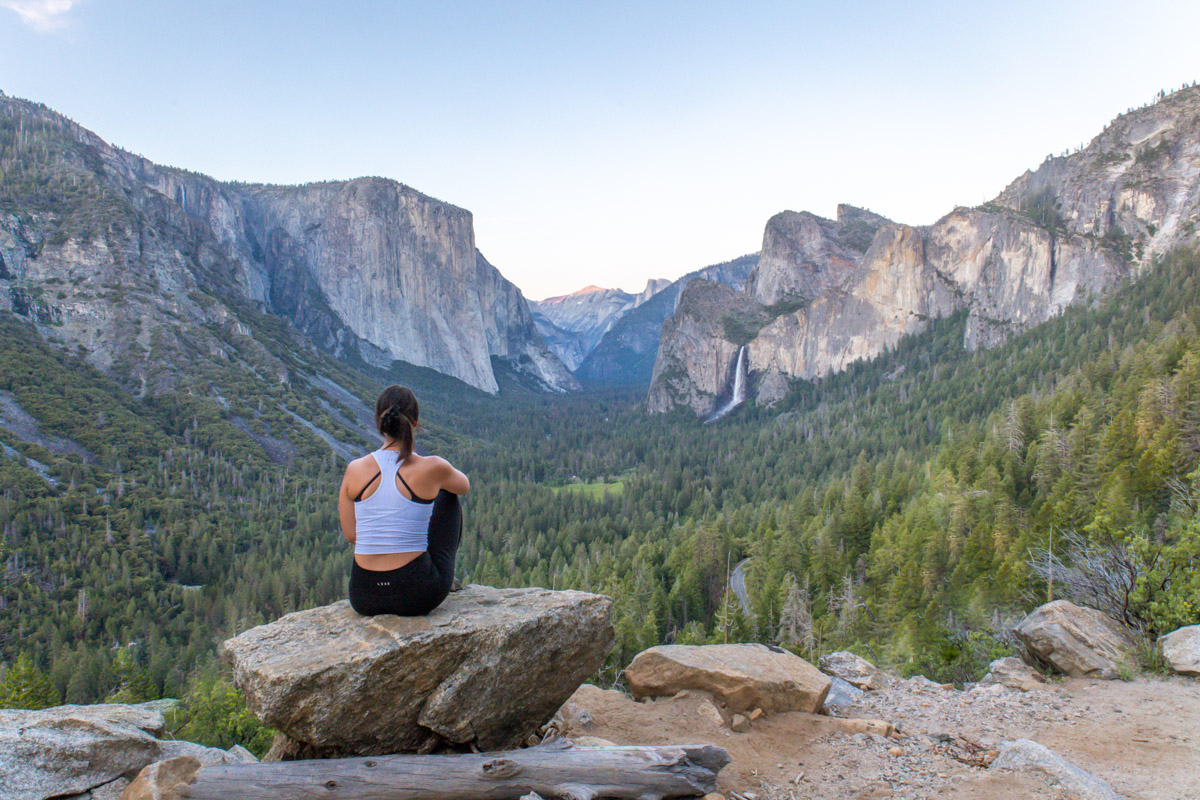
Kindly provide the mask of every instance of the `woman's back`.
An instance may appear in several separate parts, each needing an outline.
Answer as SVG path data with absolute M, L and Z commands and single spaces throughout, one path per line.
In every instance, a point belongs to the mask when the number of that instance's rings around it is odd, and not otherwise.
M 444 599 L 453 579 L 454 562 L 461 534 L 462 516 L 457 497 L 470 491 L 467 477 L 441 457 L 417 455 L 414 451 L 414 434 L 418 426 L 419 408 L 415 395 L 405 387 L 389 386 L 376 402 L 376 424 L 385 441 L 381 448 L 348 464 L 339 495 L 339 513 L 344 538 L 356 546 L 350 584 L 351 605 L 360 613 L 425 614 Z
M 396 450 L 380 449 L 365 458 L 375 462 L 378 471 L 370 481 L 367 491 L 360 492 L 354 506 L 356 535 L 355 555 L 422 552 L 428 548 L 428 528 L 433 499 L 422 499 L 401 473 L 402 463 Z M 412 466 L 409 476 L 418 483 L 426 483 L 431 479 L 430 470 Z M 418 475 L 425 479 L 418 481 Z

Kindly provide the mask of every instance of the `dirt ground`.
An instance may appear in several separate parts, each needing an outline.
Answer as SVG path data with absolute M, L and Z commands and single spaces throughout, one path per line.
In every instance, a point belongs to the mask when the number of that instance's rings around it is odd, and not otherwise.
M 796 712 L 762 716 L 743 734 L 728 729 L 728 713 L 718 709 L 708 697 L 698 693 L 637 703 L 621 693 L 584 685 L 564 708 L 569 710 L 567 735 L 597 737 L 618 744 L 716 744 L 728 749 L 733 761 L 720 775 L 718 790 L 727 797 L 741 796 L 750 800 L 817 798 L 832 800 L 876 798 L 983 800 L 1007 798 L 1072 798 L 1070 792 L 1042 773 L 1004 772 L 982 766 L 1003 741 L 1026 737 L 1045 745 L 1074 764 L 1103 779 L 1129 800 L 1195 800 L 1200 797 L 1200 681 L 1181 678 L 1140 678 L 1130 682 L 1068 679 L 1028 693 L 993 685 L 960 692 L 917 681 L 901 681 L 889 689 L 867 693 L 853 705 L 837 708 L 837 717 L 884 720 L 900 729 L 891 737 L 850 732 L 835 718 Z

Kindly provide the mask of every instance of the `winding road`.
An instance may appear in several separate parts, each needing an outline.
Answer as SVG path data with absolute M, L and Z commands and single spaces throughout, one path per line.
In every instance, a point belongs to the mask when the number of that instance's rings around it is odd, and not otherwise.
M 744 614 L 748 615 L 752 613 L 745 584 L 745 578 L 744 567 L 750 559 L 747 558 L 740 561 L 734 568 L 730 576 L 729 585 L 739 600 L 739 604 Z

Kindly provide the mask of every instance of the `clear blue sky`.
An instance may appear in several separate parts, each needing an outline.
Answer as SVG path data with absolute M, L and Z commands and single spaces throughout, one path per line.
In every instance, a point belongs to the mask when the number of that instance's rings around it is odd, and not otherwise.
M 929 224 L 956 205 L 981 203 L 1046 156 L 1084 143 L 1117 114 L 1200 76 L 1200 2 L 806 3 L 403 2 L 0 0 L 0 90 L 48 104 L 114 143 L 158 161 L 228 179 L 287 183 L 373 174 L 391 177 L 474 212 L 478 247 L 534 300 L 592 283 L 639 290 L 647 277 L 668 277 L 759 249 L 765 220 L 784 208 L 832 215 L 839 201 L 864 206 L 903 222 Z

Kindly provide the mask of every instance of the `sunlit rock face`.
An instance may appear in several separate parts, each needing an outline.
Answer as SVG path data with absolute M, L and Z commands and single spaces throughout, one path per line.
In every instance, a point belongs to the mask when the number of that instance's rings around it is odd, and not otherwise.
M 490 393 L 498 390 L 490 359 L 498 356 L 555 391 L 578 389 L 578 384 L 537 333 L 525 297 L 476 250 L 471 213 L 383 177 L 280 187 L 220 182 L 196 173 L 161 166 L 116 148 L 43 106 L 0 96 L 0 116 L 18 122 L 11 134 L 25 136 L 26 126 L 56 144 L 27 154 L 25 167 L 69 184 L 82 198 L 78 210 L 10 215 L 0 221 L 0 283 L 19 287 L 12 310 L 46 325 L 45 336 L 67 347 L 83 347 L 91 363 L 109 371 L 118 365 L 152 392 L 173 386 L 180 368 L 200 356 L 233 358 L 228 341 L 211 335 L 211 326 L 224 327 L 241 337 L 250 333 L 234 309 L 242 301 L 285 317 L 317 345 L 338 354 L 385 366 L 396 360 L 437 370 Z
M 1037 171 L 1024 173 L 994 200 L 977 208 L 958 208 L 930 226 L 917 228 L 893 223 L 868 211 L 840 205 L 836 221 L 805 213 L 783 212 L 767 222 L 759 263 L 737 304 L 708 305 L 717 320 L 698 320 L 699 307 L 680 308 L 690 319 L 665 324 L 658 354 L 671 360 L 656 369 L 648 400 L 652 412 L 685 406 L 702 415 L 710 412 L 726 389 L 709 361 L 717 355 L 732 360 L 746 328 L 729 322 L 731 316 L 767 318 L 748 341 L 752 385 L 770 385 L 771 400 L 778 397 L 781 378 L 810 379 L 840 371 L 853 362 L 878 355 L 905 335 L 922 331 L 932 319 L 966 310 L 965 348 L 991 347 L 1146 269 L 1160 255 L 1179 245 L 1200 246 L 1200 89 L 1181 90 L 1151 106 L 1119 117 L 1084 149 L 1072 155 L 1047 159 Z
M 758 254 L 751 254 L 693 271 L 664 286 L 662 281 L 650 281 L 634 306 L 616 321 L 573 372 L 583 385 L 592 388 L 623 387 L 647 387 L 650 383 L 658 354 L 662 328 L 678 307 L 684 291 L 693 281 L 700 279 L 722 283 L 738 291 L 742 288 L 757 263 Z

